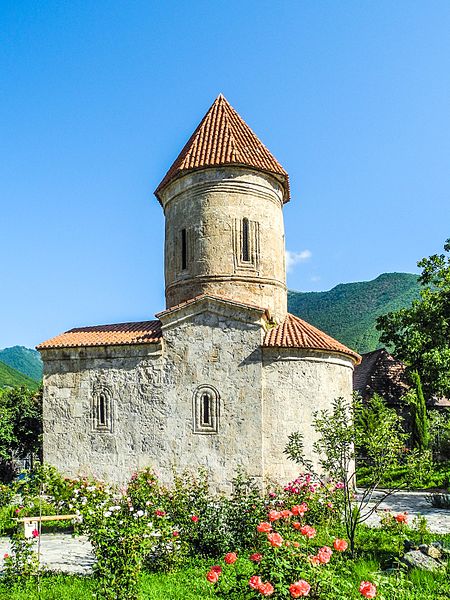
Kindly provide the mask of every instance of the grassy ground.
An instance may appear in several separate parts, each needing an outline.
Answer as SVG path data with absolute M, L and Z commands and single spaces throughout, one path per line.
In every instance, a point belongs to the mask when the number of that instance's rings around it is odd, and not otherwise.
M 205 579 L 205 572 L 212 561 L 208 561 L 167 574 L 145 574 L 142 578 L 142 600 L 192 600 L 213 599 L 212 586 Z M 450 596 L 450 586 L 447 574 L 435 575 L 421 571 L 412 571 L 407 576 L 394 574 L 382 577 L 379 598 L 386 600 L 448 600 Z M 93 584 L 92 579 L 72 576 L 52 576 L 41 580 L 40 594 L 35 583 L 23 589 L 6 589 L 0 585 L 0 600 L 88 600 L 92 598 Z M 343 582 L 343 589 L 327 597 L 331 600 L 361 600 L 358 588 L 360 581 L 364 579 L 380 582 L 379 562 L 374 561 L 358 560 L 348 566 L 347 576 Z
M 409 490 L 421 490 L 425 491 L 438 489 L 445 490 L 449 488 L 450 482 L 450 461 L 445 461 L 434 465 L 432 470 L 424 475 L 421 484 L 416 486 L 409 484 L 406 486 L 409 474 L 406 467 L 400 467 L 396 469 L 391 473 L 390 477 L 381 482 L 379 487 L 405 487 Z M 369 469 L 365 467 L 358 466 L 357 471 L 357 479 L 358 485 L 363 487 L 370 484 Z

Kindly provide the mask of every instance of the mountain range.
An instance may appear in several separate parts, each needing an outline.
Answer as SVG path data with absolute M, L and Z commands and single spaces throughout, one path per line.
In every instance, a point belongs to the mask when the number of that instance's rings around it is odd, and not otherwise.
M 385 273 L 371 281 L 340 284 L 328 291 L 322 292 L 288 292 L 288 310 L 360 353 L 366 353 L 380 347 L 379 334 L 375 327 L 377 316 L 411 305 L 412 300 L 419 297 L 420 286 L 416 275 L 407 273 Z M 35 350 L 20 346 L 0 350 L 0 388 L 21 385 L 36 387 L 42 378 L 42 363 L 39 353 Z
M 379 340 L 380 333 L 376 329 L 376 320 L 378 316 L 409 306 L 413 300 L 419 297 L 420 286 L 417 275 L 406 273 L 385 273 L 370 281 L 340 284 L 328 291 L 322 292 L 288 292 L 288 310 L 308 322 L 322 330 L 349 347 L 361 353 L 371 352 L 381 346 Z

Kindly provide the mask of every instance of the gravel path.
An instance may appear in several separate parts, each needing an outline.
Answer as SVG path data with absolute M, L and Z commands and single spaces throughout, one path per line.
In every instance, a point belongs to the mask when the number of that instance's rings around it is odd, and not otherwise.
M 82 536 L 73 537 L 69 534 L 42 534 L 41 539 L 41 549 L 42 563 L 49 568 L 74 574 L 87 574 L 91 572 L 94 560 L 91 546 L 86 537 Z M 408 521 L 411 522 L 415 515 L 419 513 L 427 518 L 429 529 L 435 533 L 450 533 L 450 510 L 435 509 L 425 501 L 425 494 L 418 492 L 401 492 L 389 497 L 380 506 L 380 510 L 387 509 L 395 513 L 407 511 L 409 516 Z M 9 551 L 9 538 L 0 538 L 0 569 L 3 563 L 3 555 Z M 366 522 L 370 525 L 376 526 L 380 523 L 378 515 L 374 515 Z M 381 496 L 377 494 L 375 498 Z

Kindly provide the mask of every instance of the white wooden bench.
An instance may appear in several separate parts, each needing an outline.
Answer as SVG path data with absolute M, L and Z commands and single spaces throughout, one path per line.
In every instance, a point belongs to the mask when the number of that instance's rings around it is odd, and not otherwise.
M 33 531 L 38 530 L 39 523 L 41 522 L 69 520 L 76 519 L 78 515 L 73 514 L 71 515 L 53 515 L 39 516 L 25 517 L 14 519 L 18 522 L 24 524 L 24 534 L 27 539 L 33 537 Z

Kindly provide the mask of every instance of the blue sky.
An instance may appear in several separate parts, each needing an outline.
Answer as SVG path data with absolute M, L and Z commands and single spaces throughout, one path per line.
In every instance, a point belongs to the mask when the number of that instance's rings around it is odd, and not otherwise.
M 292 200 L 285 209 L 286 237 L 292 264 L 287 281 L 292 290 L 326 290 L 339 283 L 371 279 L 385 271 L 416 271 L 416 260 L 440 250 L 450 231 L 450 1 L 413 1 L 218 1 L 34 1 L 1 0 L 0 5 L 0 169 L 1 241 L 0 348 L 16 344 L 32 346 L 62 331 L 80 325 L 148 319 L 164 307 L 163 278 L 163 214 L 152 192 L 218 93 L 222 92 L 291 175 Z

